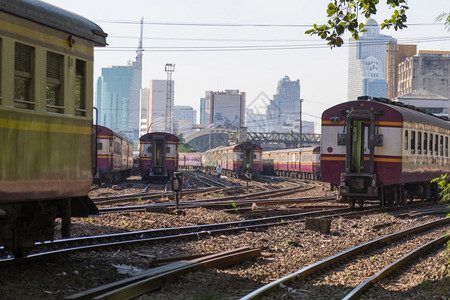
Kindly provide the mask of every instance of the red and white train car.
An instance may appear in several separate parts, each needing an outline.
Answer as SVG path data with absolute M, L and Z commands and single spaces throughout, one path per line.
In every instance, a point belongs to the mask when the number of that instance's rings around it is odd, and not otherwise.
M 202 167 L 208 171 L 214 172 L 219 164 L 222 168 L 222 174 L 227 176 L 234 177 L 248 178 L 255 179 L 259 178 L 262 168 L 262 147 L 256 144 L 245 142 L 230 146 L 222 146 L 209 150 L 202 154 Z
M 303 147 L 299 148 L 264 151 L 262 156 L 263 158 L 263 170 L 264 174 L 276 174 L 274 175 L 310 179 L 320 179 L 320 146 L 311 146 L 309 147 Z
M 179 160 L 178 158 L 179 163 L 179 167 L 180 169 L 189 170 L 197 170 L 201 168 L 202 167 L 201 162 L 201 153 L 199 152 L 194 152 L 190 153 L 179 153 Z
M 114 182 L 123 180 L 130 176 L 133 166 L 133 145 L 131 141 L 108 128 L 100 125 L 96 125 L 97 149 L 97 171 L 93 180 L 99 183 L 104 182 Z
M 339 197 L 348 202 L 352 207 L 357 201 L 362 204 L 365 199 L 379 199 L 382 206 L 386 204 L 391 205 L 395 203 L 401 204 L 407 199 L 413 200 L 414 198 L 433 199 L 438 197 L 438 191 L 436 185 L 429 182 L 433 179 L 450 172 L 449 150 L 450 128 L 450 122 L 401 103 L 381 98 L 359 97 L 357 101 L 345 102 L 332 107 L 322 113 L 321 168 L 323 180 L 338 187 Z
M 151 183 L 166 183 L 169 179 L 173 177 L 173 173 L 178 170 L 178 152 L 179 138 L 175 135 L 164 132 L 151 132 L 153 133 L 148 133 L 140 137 L 139 162 L 139 168 L 142 179 L 150 182 Z

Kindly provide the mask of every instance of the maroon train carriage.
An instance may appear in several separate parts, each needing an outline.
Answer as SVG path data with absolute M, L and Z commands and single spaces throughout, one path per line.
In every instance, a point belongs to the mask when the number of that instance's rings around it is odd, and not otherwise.
M 127 177 L 131 176 L 131 172 L 133 167 L 133 145 L 131 141 L 108 128 L 103 126 L 98 125 L 96 126 L 97 148 L 97 172 L 94 178 L 95 182 L 99 183 L 103 182 L 108 183 L 115 182 L 126 179 Z
M 362 204 L 365 199 L 379 199 L 382 206 L 404 203 L 406 199 L 420 198 L 429 200 L 438 198 L 438 191 L 436 185 L 429 182 L 433 179 L 450 172 L 449 149 L 450 121 L 426 113 L 411 106 L 381 98 L 359 97 L 357 101 L 345 102 L 332 107 L 325 111 L 322 116 L 321 163 L 322 179 L 338 188 L 339 198 L 354 206 L 355 202 Z
M 205 169 L 214 173 L 218 165 L 221 165 L 222 169 L 222 174 L 227 176 L 253 179 L 258 179 L 262 170 L 262 146 L 248 142 L 242 143 L 230 146 L 222 146 L 209 150 L 202 154 L 202 164 Z
M 301 148 L 300 163 L 300 178 L 319 180 L 321 179 L 320 160 L 320 146 L 313 146 Z
M 179 164 L 179 168 L 185 170 L 197 170 L 201 169 L 201 153 L 199 152 L 192 152 L 190 153 L 179 153 L 179 161 L 178 159 Z
M 139 162 L 139 168 L 142 179 L 151 183 L 165 183 L 172 177 L 174 172 L 178 170 L 178 152 L 179 138 L 175 135 L 163 132 L 155 132 L 153 133 L 148 133 L 140 137 Z

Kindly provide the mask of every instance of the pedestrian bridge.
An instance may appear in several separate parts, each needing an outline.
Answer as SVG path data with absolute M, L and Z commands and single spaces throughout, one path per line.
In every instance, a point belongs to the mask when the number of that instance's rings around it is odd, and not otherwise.
M 194 133 L 185 138 L 185 142 L 190 144 L 196 151 L 201 152 L 223 145 L 229 145 L 235 143 L 246 141 L 261 145 L 265 149 L 270 150 L 286 148 L 292 148 L 299 147 L 300 144 L 299 133 L 278 133 L 274 132 L 270 133 L 245 132 L 245 130 L 236 130 L 221 128 L 214 128 L 212 129 L 205 129 Z M 307 146 L 320 145 L 320 134 L 302 134 L 301 146 Z

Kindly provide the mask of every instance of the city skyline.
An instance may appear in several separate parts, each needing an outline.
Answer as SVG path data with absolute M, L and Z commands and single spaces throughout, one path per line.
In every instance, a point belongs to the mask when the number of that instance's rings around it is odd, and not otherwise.
M 344 37 L 345 43 L 343 48 L 330 49 L 324 40 L 303 34 L 314 23 L 325 22 L 327 1 L 322 0 L 314 2 L 298 0 L 276 2 L 266 1 L 243 1 L 233 0 L 228 2 L 212 1 L 181 1 L 177 0 L 161 1 L 129 0 L 125 8 L 122 1 L 111 0 L 106 8 L 102 2 L 81 0 L 75 3 L 58 0 L 51 0 L 47 2 L 85 16 L 99 24 L 108 35 L 108 46 L 104 49 L 96 49 L 94 78 L 98 78 L 101 68 L 125 64 L 135 59 L 140 33 L 140 19 L 144 17 L 143 88 L 147 87 L 150 79 L 166 79 L 165 63 L 175 63 L 177 67 L 172 79 L 177 82 L 174 99 L 176 105 L 188 105 L 199 111 L 200 102 L 205 90 L 220 91 L 230 89 L 238 89 L 247 93 L 247 103 L 255 105 L 261 111 L 259 96 L 275 94 L 277 81 L 287 75 L 302 82 L 303 119 L 319 122 L 322 111 L 347 98 L 348 45 L 350 36 Z M 408 28 L 399 31 L 381 30 L 382 34 L 393 36 L 402 44 L 413 43 L 418 45 L 418 50 L 450 50 L 450 34 L 442 24 L 433 24 L 439 14 L 448 10 L 449 1 L 438 0 L 428 1 L 413 0 L 408 2 Z M 380 1 L 379 13 L 373 17 L 379 23 L 393 12 L 382 8 Z

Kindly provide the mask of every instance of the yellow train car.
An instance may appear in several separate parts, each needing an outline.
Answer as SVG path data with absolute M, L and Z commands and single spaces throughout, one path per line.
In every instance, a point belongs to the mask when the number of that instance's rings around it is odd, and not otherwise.
M 37 0 L 0 0 L 0 224 L 0 244 L 11 250 L 15 256 L 23 255 L 38 241 L 52 240 L 54 236 L 54 219 L 62 218 L 62 236 L 70 236 L 70 216 L 87 216 L 99 212 L 87 195 L 91 186 L 95 164 L 93 124 L 93 67 L 94 47 L 106 45 L 106 35 L 98 25 L 78 15 Z

